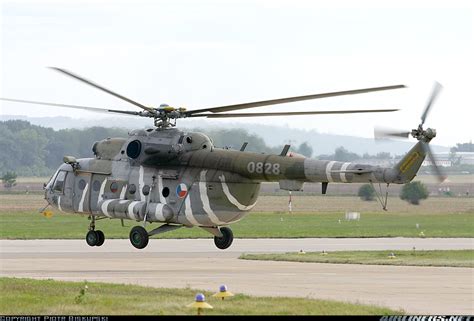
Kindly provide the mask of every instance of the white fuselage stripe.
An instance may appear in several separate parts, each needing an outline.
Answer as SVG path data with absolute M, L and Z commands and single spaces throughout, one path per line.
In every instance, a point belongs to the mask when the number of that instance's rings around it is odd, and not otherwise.
M 246 211 L 251 209 L 255 206 L 257 202 L 248 206 L 246 206 L 242 204 L 231 194 L 227 184 L 226 184 L 224 175 L 219 176 L 219 178 L 221 181 L 222 186 L 223 190 L 224 193 L 230 202 L 234 205 L 240 210 L 242 211 Z
M 136 218 L 134 214 L 133 209 L 136 204 L 140 202 L 141 201 L 134 201 L 130 203 L 127 210 L 127 214 L 130 219 L 135 220 L 136 220 Z
M 206 176 L 207 170 L 203 170 L 200 175 L 200 179 L 199 186 L 200 196 L 203 206 L 203 208 L 206 213 L 213 224 L 220 225 L 226 224 L 225 222 L 221 222 L 217 217 L 211 208 L 207 192 L 206 181 Z
M 107 208 L 109 204 L 110 203 L 114 200 L 112 198 L 111 200 L 107 200 L 102 203 L 101 208 L 103 214 L 108 217 L 111 217 L 109 213 L 108 212 Z
M 163 187 L 163 180 L 161 175 L 159 173 L 158 176 L 158 192 L 160 200 L 160 203 L 166 204 L 166 198 L 162 195 Z
M 103 200 L 104 192 L 105 192 L 105 188 L 107 180 L 105 178 L 101 185 L 98 197 L 98 203 Z
M 331 174 L 331 170 L 333 166 L 336 162 L 337 161 L 331 161 L 327 164 L 326 169 L 326 174 L 328 182 L 333 182 L 333 180 Z
M 341 181 L 346 183 L 347 182 L 346 173 L 344 172 L 350 164 L 351 163 L 347 162 L 343 164 L 341 168 L 341 172 L 340 175 Z
M 165 221 L 164 215 L 163 214 L 163 210 L 164 204 L 160 203 L 159 202 L 156 206 L 155 211 L 155 218 L 159 221 Z
M 58 208 L 62 213 L 63 211 L 61 207 L 60 200 L 61 202 L 61 196 L 58 197 L 58 203 L 57 201 L 58 207 Z
M 83 207 L 86 195 L 88 190 L 89 184 L 87 183 L 82 193 L 81 199 L 78 206 L 78 212 L 84 212 L 84 211 Z
M 144 170 L 143 166 L 140 166 L 139 173 L 139 182 L 138 186 L 140 195 L 140 199 L 141 201 L 145 201 L 146 199 L 144 193 L 143 195 L 144 177 Z
M 192 212 L 191 201 L 189 191 L 187 196 L 186 194 L 185 203 L 185 214 L 186 218 L 192 225 L 197 226 L 201 225 L 195 218 Z
M 127 184 L 124 184 L 124 185 L 121 191 L 119 198 L 123 200 L 124 199 L 125 199 L 126 192 L 127 188 Z

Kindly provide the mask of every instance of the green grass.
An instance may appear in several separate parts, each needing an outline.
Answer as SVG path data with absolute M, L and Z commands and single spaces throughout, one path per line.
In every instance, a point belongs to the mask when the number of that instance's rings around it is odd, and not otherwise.
M 254 297 L 235 293 L 236 295 L 223 301 L 212 296 L 213 292 L 190 289 L 178 289 L 156 288 L 128 285 L 100 283 L 70 282 L 9 278 L 0 278 L 0 315 L 134 315 L 138 314 L 147 315 L 196 315 L 196 310 L 185 306 L 194 301 L 195 295 L 200 292 L 206 296 L 206 302 L 213 306 L 213 310 L 205 310 L 203 314 L 208 315 L 355 315 L 386 315 L 403 314 L 403 311 L 397 311 L 381 307 L 348 303 L 326 300 L 318 300 L 303 298 L 271 297 Z M 88 288 L 80 300 L 75 300 L 87 283 Z
M 474 237 L 474 200 L 465 198 L 430 198 L 417 207 L 395 198 L 389 200 L 391 206 L 388 212 L 381 211 L 376 202 L 365 202 L 355 197 L 294 196 L 293 214 L 286 213 L 288 198 L 275 196 L 261 196 L 255 210 L 238 222 L 231 225 L 235 237 L 246 238 L 270 237 L 275 238 L 333 237 L 418 237 L 422 231 L 426 237 Z M 38 239 L 56 239 L 60 238 L 81 239 L 85 236 L 89 222 L 86 216 L 75 214 L 66 214 L 55 211 L 52 218 L 47 218 L 38 213 L 38 209 L 47 205 L 42 195 L 14 195 L 0 195 L 0 238 Z M 124 229 L 119 220 L 105 219 L 97 222 L 97 227 L 105 232 L 106 238 L 127 238 L 131 227 L 138 223 L 126 220 Z M 184 228 L 157 236 L 163 238 L 211 238 L 210 234 L 199 228 Z M 346 221 L 343 214 L 349 209 L 361 213 L 361 221 Z M 148 225 L 148 228 L 158 227 L 157 223 Z M 416 228 L 417 223 L 420 228 Z
M 242 254 L 239 259 L 256 260 L 286 261 L 299 262 L 326 263 L 359 264 L 396 265 L 427 266 L 473 267 L 474 267 L 474 250 L 439 250 L 421 251 L 417 250 L 407 251 L 393 251 L 386 250 L 382 251 L 337 251 L 324 254 L 321 252 L 295 253 L 273 254 Z M 396 257 L 390 257 L 391 253 Z
M 263 213 L 252 213 L 240 221 L 231 225 L 236 238 L 295 238 L 318 237 L 420 237 L 420 233 L 424 232 L 424 237 L 474 237 L 474 215 L 466 214 L 406 215 L 390 213 L 362 213 L 360 221 L 345 221 L 344 214 L 330 213 L 295 213 L 291 214 Z M 86 216 L 74 214 L 61 214 L 55 213 L 52 218 L 47 218 L 38 213 L 20 211 L 16 212 L 0 214 L 0 239 L 83 239 L 87 231 L 89 222 Z M 131 227 L 140 223 L 125 221 L 125 227 L 121 226 L 120 219 L 106 219 L 96 222 L 97 229 L 103 230 L 107 238 L 127 238 Z M 210 238 L 211 234 L 199 228 L 183 228 L 167 233 L 160 234 L 153 237 L 166 238 Z M 148 225 L 148 229 L 159 227 L 158 223 Z M 418 230 L 415 224 L 419 224 Z

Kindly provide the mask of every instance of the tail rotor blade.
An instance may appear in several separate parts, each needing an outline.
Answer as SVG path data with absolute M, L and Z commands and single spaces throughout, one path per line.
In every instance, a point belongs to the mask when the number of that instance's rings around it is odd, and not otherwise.
M 394 129 L 384 128 L 380 127 L 376 127 L 374 130 L 374 135 L 375 139 L 397 138 L 401 138 L 408 139 L 411 132 L 410 132 Z
M 435 82 L 432 93 L 423 113 L 421 117 L 421 125 L 423 125 L 424 124 L 426 119 L 433 104 L 442 88 L 442 85 L 437 82 Z
M 440 184 L 441 183 L 445 181 L 447 177 L 443 172 L 439 166 L 438 166 L 435 158 L 430 147 L 429 147 L 428 143 L 424 143 L 423 146 L 424 149 L 428 157 L 431 162 L 435 172 L 435 175 Z

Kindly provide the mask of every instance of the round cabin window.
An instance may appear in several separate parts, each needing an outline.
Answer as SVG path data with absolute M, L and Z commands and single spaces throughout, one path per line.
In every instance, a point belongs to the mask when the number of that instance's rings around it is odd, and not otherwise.
M 81 179 L 78 183 L 78 187 L 80 190 L 84 190 L 86 185 L 86 184 L 85 180 Z
M 170 191 L 168 187 L 164 187 L 162 191 L 163 198 L 164 197 L 168 197 L 170 193 Z
M 93 186 L 92 186 L 94 191 L 96 192 L 100 190 L 101 186 L 101 183 L 100 182 L 96 180 L 96 181 L 93 182 Z
M 150 187 L 149 185 L 145 185 L 142 190 L 142 191 L 144 195 L 148 195 L 150 192 Z
M 136 185 L 132 184 L 129 186 L 129 193 L 133 195 L 134 194 L 136 193 Z
M 128 144 L 126 152 L 128 157 L 135 159 L 140 155 L 141 149 L 141 142 L 138 140 L 134 140 Z
M 110 186 L 110 190 L 112 193 L 116 193 L 118 190 L 118 184 L 115 182 L 113 182 Z

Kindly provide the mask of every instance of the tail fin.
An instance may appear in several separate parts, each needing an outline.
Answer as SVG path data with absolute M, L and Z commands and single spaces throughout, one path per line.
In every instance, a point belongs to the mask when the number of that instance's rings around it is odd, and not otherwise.
M 425 158 L 426 154 L 423 144 L 428 144 L 422 141 L 419 141 L 402 159 L 402 160 L 395 165 L 393 169 L 396 174 L 396 177 L 393 182 L 396 183 L 406 183 L 411 181 L 415 177 Z

